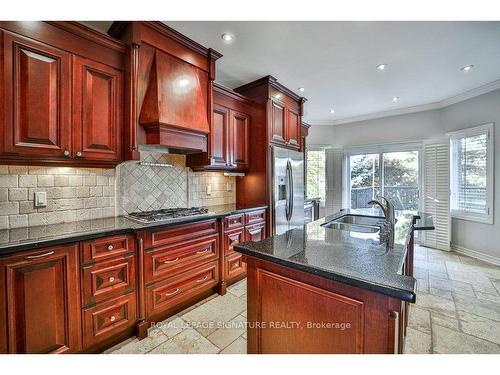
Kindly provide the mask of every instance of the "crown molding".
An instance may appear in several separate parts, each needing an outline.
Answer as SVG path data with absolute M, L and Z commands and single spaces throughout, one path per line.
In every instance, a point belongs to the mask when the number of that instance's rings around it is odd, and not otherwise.
M 364 121 L 374 119 L 401 115 L 425 111 L 439 109 L 479 96 L 495 90 L 500 89 L 500 79 L 464 92 L 449 98 L 439 101 L 431 103 L 409 107 L 400 108 L 391 110 L 354 116 L 331 121 L 327 120 L 309 120 L 309 124 L 316 126 L 329 126 Z

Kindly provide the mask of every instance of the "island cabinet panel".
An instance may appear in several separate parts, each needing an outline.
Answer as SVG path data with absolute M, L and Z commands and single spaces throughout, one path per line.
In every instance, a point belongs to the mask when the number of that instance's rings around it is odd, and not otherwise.
M 400 300 L 387 296 L 286 267 L 245 255 L 242 260 L 247 263 L 248 313 L 249 328 L 248 333 L 248 354 L 299 353 L 372 353 L 385 354 L 402 352 L 402 322 L 400 318 L 404 306 Z
M 73 88 L 74 92 L 73 97 L 73 149 L 76 157 L 91 160 L 103 160 L 118 161 L 121 156 L 121 132 L 123 125 L 122 109 L 123 105 L 123 75 L 121 71 L 94 61 L 76 56 L 74 60 Z
M 0 314 L 0 326 L 3 334 L 0 339 L 0 348 L 2 353 L 69 353 L 81 350 L 81 331 L 78 256 L 78 245 L 64 246 L 47 248 L 8 257 L 0 260 L 0 277 L 2 281 L 1 302 L 4 311 Z
M 2 90 L 4 99 L 3 140 L 3 152 L 8 153 L 26 155 L 46 155 L 56 157 L 64 157 L 64 152 L 70 150 L 70 55 L 66 52 L 42 43 L 3 31 L 3 66 L 3 85 Z

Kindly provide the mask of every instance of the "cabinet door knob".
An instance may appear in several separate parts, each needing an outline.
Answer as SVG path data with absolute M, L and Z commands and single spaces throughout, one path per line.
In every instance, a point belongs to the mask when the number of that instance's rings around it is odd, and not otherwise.
M 109 280 L 110 283 L 112 283 L 116 280 L 115 279 L 114 277 L 110 277 Z
M 71 153 L 67 150 L 66 150 L 63 152 L 64 156 L 69 156 L 70 154 Z
M 113 322 L 117 319 L 116 318 L 114 315 L 110 317 L 110 321 Z
M 78 151 L 76 154 L 77 157 L 81 157 L 82 156 L 82 152 Z
M 107 249 L 108 251 L 112 251 L 114 249 L 113 245 L 108 245 Z

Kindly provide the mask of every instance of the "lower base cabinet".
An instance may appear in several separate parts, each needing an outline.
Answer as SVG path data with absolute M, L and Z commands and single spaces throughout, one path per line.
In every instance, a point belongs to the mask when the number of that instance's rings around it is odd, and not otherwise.
M 131 293 L 83 310 L 83 345 L 84 349 L 96 346 L 112 338 L 127 329 L 135 327 L 137 320 L 136 296 L 135 293 Z
M 2 308 L 0 315 L 0 353 L 73 353 L 81 350 L 81 332 L 79 279 L 78 244 L 68 246 L 52 247 L 26 252 L 22 254 L 0 259 L 0 280 L 5 280 L 5 286 L 0 289 L 0 299 Z

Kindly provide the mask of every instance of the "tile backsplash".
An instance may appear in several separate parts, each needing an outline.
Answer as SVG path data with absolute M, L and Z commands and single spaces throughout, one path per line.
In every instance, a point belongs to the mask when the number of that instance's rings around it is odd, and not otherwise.
M 222 173 L 214 172 L 194 172 L 185 166 L 185 155 L 152 153 L 141 151 L 141 162 L 171 164 L 171 167 L 142 166 L 137 162 L 132 161 L 123 163 L 117 167 L 117 213 L 121 215 L 137 211 L 143 211 L 167 208 L 199 206 L 205 206 L 234 203 L 236 198 L 235 193 L 235 177 L 225 177 Z M 211 192 L 208 196 L 206 188 L 210 185 Z M 231 191 L 227 191 L 228 182 L 231 187 Z
M 235 177 L 226 177 L 220 172 L 194 172 L 185 166 L 185 156 L 181 155 L 141 152 L 141 161 L 172 164 L 172 167 L 162 167 L 142 166 L 136 161 L 122 163 L 115 169 L 59 167 L 11 166 L 0 165 L 0 229 L 63 223 L 122 215 L 135 211 L 144 211 L 165 208 L 218 205 L 236 203 L 236 184 Z M 40 191 L 47 191 L 47 206 L 42 208 L 34 208 L 34 193 Z M 207 194 L 207 186 L 210 186 L 210 194 Z
M 0 229 L 12 228 L 69 222 L 113 216 L 115 212 L 115 169 L 56 167 L 20 166 L 8 166 L 0 165 Z M 39 208 L 34 207 L 34 193 L 41 191 L 47 192 L 47 206 Z

